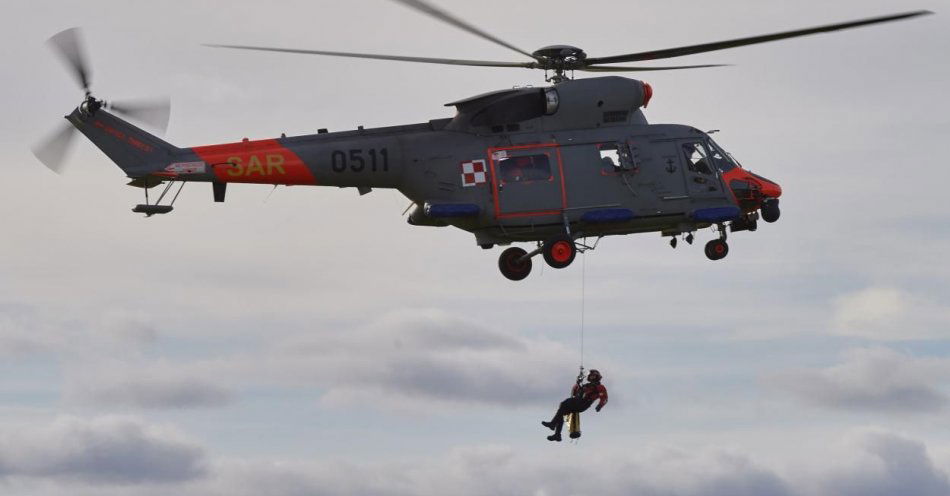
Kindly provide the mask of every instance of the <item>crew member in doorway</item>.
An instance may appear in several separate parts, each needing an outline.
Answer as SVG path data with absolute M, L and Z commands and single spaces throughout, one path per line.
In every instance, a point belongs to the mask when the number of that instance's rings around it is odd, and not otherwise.
M 559 408 L 550 422 L 542 421 L 542 425 L 554 430 L 554 434 L 546 438 L 550 441 L 561 441 L 561 433 L 564 421 L 564 416 L 571 413 L 578 413 L 586 411 L 595 401 L 600 399 L 595 409 L 598 413 L 608 401 L 607 389 L 601 383 L 602 376 L 597 370 L 591 369 L 587 377 L 588 383 L 581 385 L 579 379 L 572 389 L 572 397 L 561 402 Z

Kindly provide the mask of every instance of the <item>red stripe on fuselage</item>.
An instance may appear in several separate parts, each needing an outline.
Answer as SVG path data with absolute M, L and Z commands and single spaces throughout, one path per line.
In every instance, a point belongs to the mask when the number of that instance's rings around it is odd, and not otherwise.
M 292 151 L 280 144 L 276 139 L 253 141 L 196 147 L 191 149 L 211 167 L 217 179 L 222 182 L 231 182 L 294 185 L 313 185 L 317 184 L 313 174 L 303 161 Z

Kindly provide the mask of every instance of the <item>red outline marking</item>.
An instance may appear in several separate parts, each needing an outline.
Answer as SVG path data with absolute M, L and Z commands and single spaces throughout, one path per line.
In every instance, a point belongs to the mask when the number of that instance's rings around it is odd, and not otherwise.
M 535 144 L 500 147 L 491 147 L 487 149 L 491 169 L 492 181 L 492 188 L 494 208 L 496 219 L 540 216 L 561 215 L 562 211 L 546 210 L 542 211 L 528 212 L 500 213 L 499 194 L 498 186 L 499 182 L 496 172 L 494 154 L 498 151 L 519 150 L 549 148 L 555 148 L 558 165 L 558 169 L 560 174 L 562 209 L 566 209 L 567 200 L 563 164 L 559 143 L 542 143 Z

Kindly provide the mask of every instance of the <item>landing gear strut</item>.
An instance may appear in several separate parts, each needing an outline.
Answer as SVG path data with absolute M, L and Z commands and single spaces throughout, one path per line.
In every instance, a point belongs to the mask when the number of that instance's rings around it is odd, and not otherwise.
M 587 244 L 586 238 L 581 241 L 576 240 L 567 234 L 561 234 L 549 239 L 544 243 L 538 243 L 537 248 L 529 252 L 521 248 L 515 247 L 508 248 L 501 253 L 498 263 L 499 269 L 506 278 L 513 281 L 519 281 L 524 279 L 530 274 L 532 267 L 532 258 L 541 254 L 549 266 L 559 269 L 569 266 L 574 260 L 576 255 L 596 248 L 601 238 L 597 238 L 593 244 Z

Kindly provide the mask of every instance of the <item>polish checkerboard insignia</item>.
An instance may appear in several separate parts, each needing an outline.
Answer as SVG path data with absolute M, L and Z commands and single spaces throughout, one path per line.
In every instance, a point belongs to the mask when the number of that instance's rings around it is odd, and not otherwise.
M 471 187 L 487 183 L 487 179 L 486 164 L 485 160 L 473 160 L 475 161 L 463 162 L 461 164 L 462 187 Z

